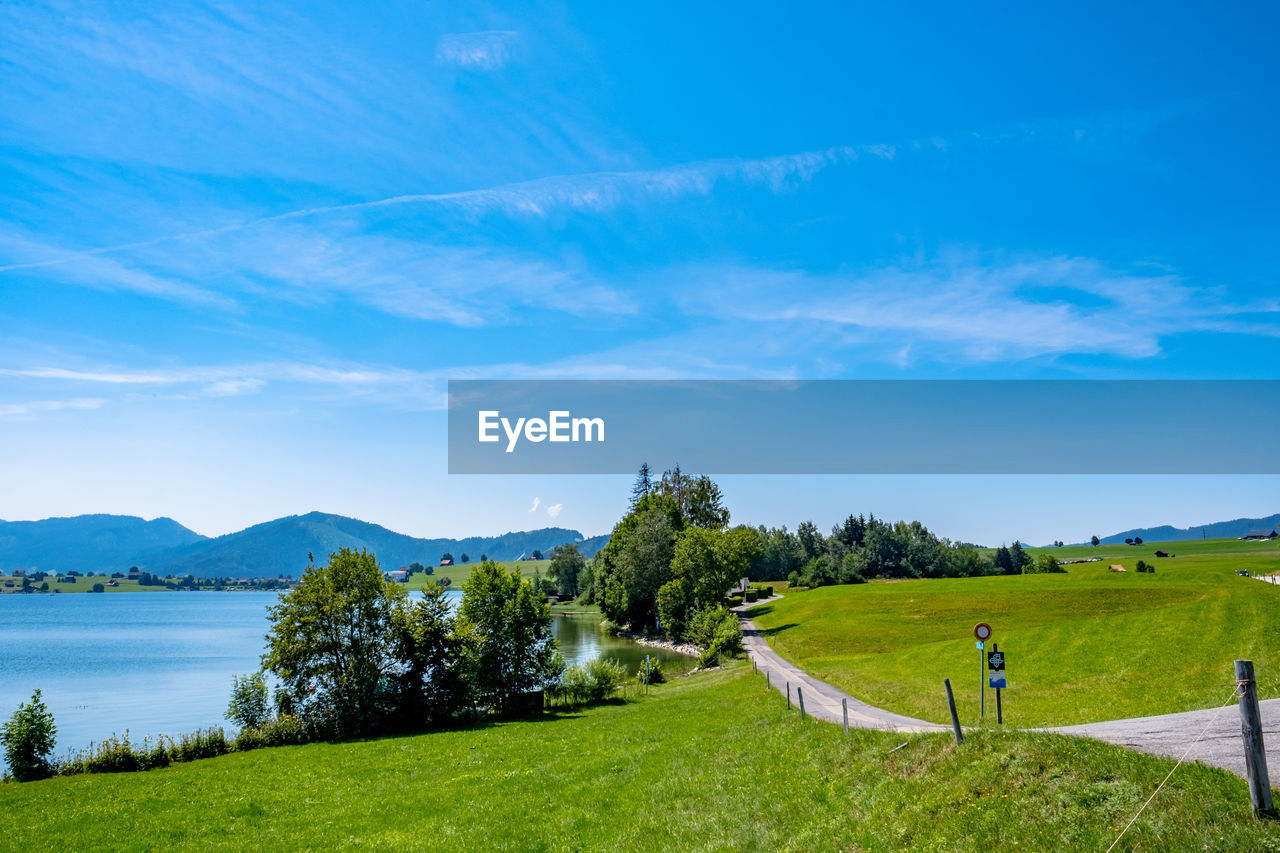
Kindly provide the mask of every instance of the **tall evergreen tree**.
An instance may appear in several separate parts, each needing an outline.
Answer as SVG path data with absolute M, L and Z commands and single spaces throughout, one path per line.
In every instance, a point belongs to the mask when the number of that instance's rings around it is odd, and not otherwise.
M 632 491 L 629 509 L 634 510 L 639 501 L 652 492 L 653 488 L 651 477 L 651 470 L 646 461 L 640 467 Z

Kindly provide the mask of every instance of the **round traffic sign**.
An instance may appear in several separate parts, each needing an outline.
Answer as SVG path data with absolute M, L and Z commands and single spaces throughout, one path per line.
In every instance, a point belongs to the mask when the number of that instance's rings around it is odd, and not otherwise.
M 979 641 L 984 641 L 991 636 L 991 627 L 985 623 L 978 623 L 974 629 L 974 635 Z

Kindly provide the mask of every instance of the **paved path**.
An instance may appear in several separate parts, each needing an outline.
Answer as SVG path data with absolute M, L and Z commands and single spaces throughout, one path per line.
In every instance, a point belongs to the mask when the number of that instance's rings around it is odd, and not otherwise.
M 1149 754 L 1180 759 L 1208 724 L 1210 728 L 1188 754 L 1187 761 L 1195 761 L 1225 769 L 1243 778 L 1245 771 L 1241 714 L 1235 701 L 1220 710 L 1209 709 L 1166 715 L 1118 720 L 1047 729 L 1063 734 L 1093 738 Z M 1273 784 L 1280 780 L 1280 698 L 1260 702 L 1269 774 Z
M 1240 713 L 1237 704 L 1233 703 L 1219 710 L 1211 709 L 1166 715 L 1108 721 L 1040 730 L 1081 737 L 1088 737 L 1157 756 L 1181 758 L 1199 735 L 1204 734 L 1187 755 L 1187 759 L 1222 768 L 1243 777 L 1245 772 Z M 847 701 L 850 726 L 903 732 L 950 731 L 949 727 L 900 715 L 872 706 L 812 677 L 777 654 L 768 644 L 760 629 L 742 614 L 744 610 L 782 597 L 776 596 L 733 609 L 742 621 L 745 650 L 760 669 L 769 673 L 771 685 L 782 694 L 791 685 L 793 702 L 798 703 L 796 688 L 803 689 L 807 714 L 838 724 L 842 723 L 842 700 Z M 1272 780 L 1280 780 L 1280 698 L 1260 702 L 1268 764 Z
M 758 626 L 742 615 L 743 607 L 735 607 L 742 622 L 744 649 L 760 669 L 768 674 L 772 687 L 785 695 L 789 683 L 792 693 L 792 702 L 798 705 L 798 689 L 803 691 L 806 714 L 841 725 L 843 718 L 842 700 L 847 703 L 850 727 L 909 732 L 950 730 L 940 725 L 890 712 L 867 704 L 822 681 L 817 680 L 781 657 L 770 647 Z M 773 596 L 744 606 L 754 607 L 782 596 Z

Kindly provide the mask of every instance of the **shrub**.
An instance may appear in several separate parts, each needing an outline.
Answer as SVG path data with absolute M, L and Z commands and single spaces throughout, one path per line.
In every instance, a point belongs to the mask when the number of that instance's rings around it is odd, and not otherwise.
M 222 728 L 209 728 L 183 735 L 181 739 L 171 746 L 170 753 L 172 760 L 176 762 L 185 762 L 224 755 L 231 751 L 231 747 Z
M 259 730 L 262 736 L 264 746 L 272 746 L 295 745 L 307 743 L 312 739 L 310 734 L 300 717 L 290 714 L 281 714 L 263 725 Z
M 249 751 L 260 748 L 266 745 L 262 732 L 256 728 L 243 728 L 237 735 L 235 742 L 235 749 L 238 751 Z
M 604 658 L 596 658 L 585 664 L 576 664 L 566 668 L 556 683 L 548 689 L 548 695 L 570 706 L 600 702 L 611 697 L 618 689 L 626 675 L 626 669 L 615 660 Z
M 53 775 L 54 767 L 50 759 L 56 739 L 56 728 L 53 716 L 43 701 L 41 691 L 36 689 L 29 703 L 22 703 L 0 730 L 0 742 L 3 746 L 5 759 L 13 778 L 20 782 L 45 778 Z
M 742 651 L 742 636 L 740 624 L 736 616 L 723 607 L 701 610 L 690 622 L 689 639 L 703 650 L 699 665 L 708 666 L 717 664 L 723 654 L 734 655 Z
M 758 601 L 759 597 L 759 592 L 755 589 L 748 589 L 745 594 L 745 600 L 750 603 Z
M 626 675 L 626 670 L 620 663 L 612 659 L 599 657 L 594 659 L 587 664 L 587 669 L 590 685 L 588 696 L 590 702 L 600 702 L 611 697 L 618 689 Z
M 263 674 L 259 672 L 241 677 L 234 675 L 230 701 L 224 717 L 243 729 L 258 728 L 269 719 L 268 689 Z
M 650 659 L 647 675 L 644 663 L 639 668 L 636 677 L 637 682 L 641 684 L 655 684 L 662 683 L 666 680 L 660 660 L 655 659 Z

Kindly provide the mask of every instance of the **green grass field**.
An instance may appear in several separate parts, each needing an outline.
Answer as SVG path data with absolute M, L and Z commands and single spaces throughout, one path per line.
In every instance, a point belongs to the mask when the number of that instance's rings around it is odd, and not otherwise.
M 1019 726 L 1059 725 L 1214 707 L 1232 698 L 1234 658 L 1254 659 L 1262 697 L 1280 697 L 1280 587 L 1235 575 L 1241 569 L 1257 574 L 1280 572 L 1280 548 L 1273 542 L 1210 541 L 1045 549 L 1062 558 L 1102 555 L 1103 562 L 1067 566 L 1068 574 L 889 582 L 789 592 L 783 599 L 750 611 L 778 652 L 811 673 L 874 705 L 938 722 L 948 719 L 941 680 L 951 678 L 963 723 L 978 722 L 979 655 L 971 629 L 981 620 L 993 626 L 993 639 L 1007 653 L 1009 688 L 1004 694 L 1006 721 Z M 1134 572 L 1138 558 L 1157 566 L 1155 575 Z M 1126 566 L 1126 574 L 1109 572 L 1111 562 Z M 1155 559 L 1157 547 L 1178 556 Z
M 837 726 L 801 720 L 740 661 L 726 670 L 701 674 L 656 687 L 650 697 L 575 713 L 421 736 L 261 750 L 144 773 L 71 777 L 26 784 L 0 784 L 0 814 L 6 815 L 0 848 L 14 850 L 199 849 L 609 850 L 844 850 L 1105 849 L 1172 766 L 1171 762 L 1080 739 L 1013 732 L 976 732 L 958 750 L 946 735 L 905 736 L 862 730 L 847 738 Z M 1182 767 L 1121 842 L 1120 850 L 1280 850 L 1280 825 L 1252 820 L 1246 784 L 1225 772 L 1196 765 Z

